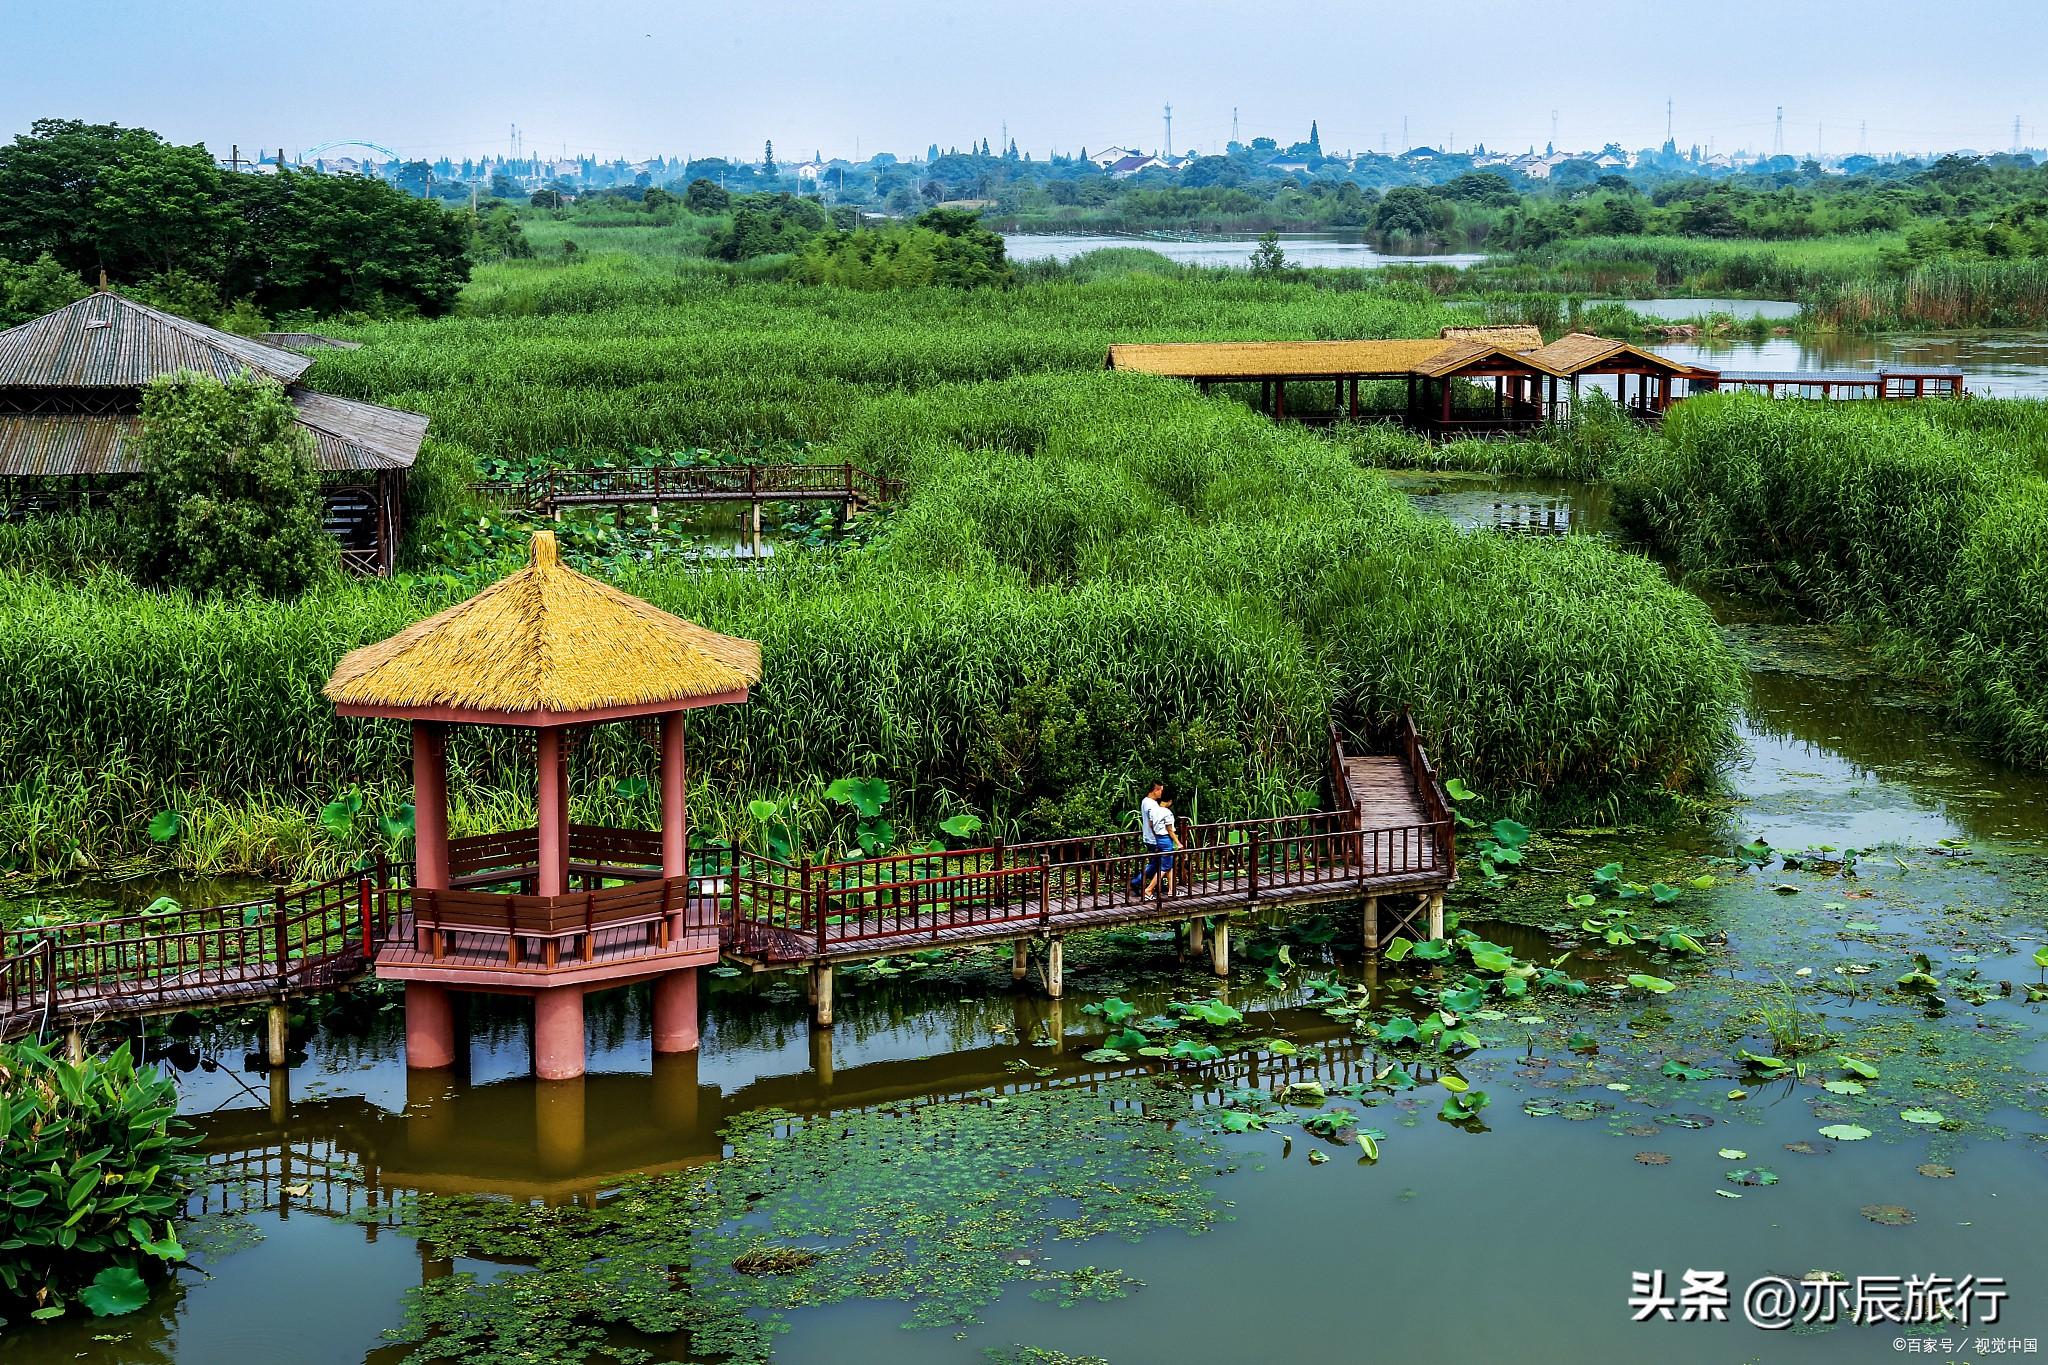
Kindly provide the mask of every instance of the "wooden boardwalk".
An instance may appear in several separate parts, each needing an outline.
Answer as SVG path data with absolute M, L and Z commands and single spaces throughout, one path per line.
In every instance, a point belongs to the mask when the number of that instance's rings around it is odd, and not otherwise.
M 666 881 L 639 846 L 652 835 L 576 827 L 571 835 L 604 853 L 579 893 L 550 898 L 481 890 L 413 892 L 402 864 L 233 905 L 10 931 L 0 936 L 0 1035 L 79 1027 L 99 1020 L 270 1001 L 345 985 L 366 975 L 444 980 L 452 969 L 478 989 L 524 991 L 571 982 L 603 986 L 724 958 L 754 970 L 811 967 L 820 1023 L 829 1024 L 831 972 L 836 964 L 938 947 L 1015 944 L 1018 977 L 1033 944 L 1045 952 L 1047 990 L 1060 994 L 1061 939 L 1070 932 L 1126 925 L 1184 922 L 1197 946 L 1206 934 L 1216 971 L 1227 972 L 1229 917 L 1274 908 L 1363 901 L 1367 949 L 1380 947 L 1383 903 L 1391 925 L 1419 936 L 1440 934 L 1443 890 L 1456 878 L 1453 822 L 1439 778 L 1405 716 L 1375 753 L 1349 753 L 1331 731 L 1328 810 L 1200 826 L 1183 821 L 1172 871 L 1144 895 L 1137 889 L 1151 858 L 1133 832 L 815 864 L 722 850 L 714 868 Z M 477 885 L 522 883 L 531 831 L 464 840 Z
M 902 483 L 850 463 L 661 467 L 568 467 L 542 471 L 521 482 L 478 485 L 480 490 L 505 494 L 529 509 L 549 514 L 569 507 L 643 505 L 790 502 L 835 502 L 850 512 L 893 500 L 901 495 Z

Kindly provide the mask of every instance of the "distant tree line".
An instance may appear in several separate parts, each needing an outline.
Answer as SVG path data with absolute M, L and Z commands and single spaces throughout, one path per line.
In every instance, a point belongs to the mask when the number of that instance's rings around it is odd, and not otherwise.
M 264 314 L 446 312 L 468 277 L 475 222 L 467 212 L 452 212 L 372 178 L 297 173 L 249 174 L 222 171 L 203 147 L 174 145 L 146 129 L 45 118 L 0 151 L 0 321 L 19 321 L 23 310 L 76 293 L 99 278 L 209 321 L 238 306 Z

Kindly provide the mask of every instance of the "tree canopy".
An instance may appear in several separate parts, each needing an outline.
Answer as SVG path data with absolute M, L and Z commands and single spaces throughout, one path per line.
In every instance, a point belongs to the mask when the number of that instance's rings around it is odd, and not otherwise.
M 211 292 L 215 311 L 229 301 L 246 299 L 267 312 L 340 310 L 445 312 L 468 274 L 469 229 L 465 218 L 371 178 L 280 172 L 271 176 L 222 172 L 202 146 L 176 146 L 149 130 L 44 118 L 0 150 L 0 257 L 19 264 L 48 258 L 86 281 L 103 272 L 117 284 L 145 285 L 171 278 L 202 282 Z

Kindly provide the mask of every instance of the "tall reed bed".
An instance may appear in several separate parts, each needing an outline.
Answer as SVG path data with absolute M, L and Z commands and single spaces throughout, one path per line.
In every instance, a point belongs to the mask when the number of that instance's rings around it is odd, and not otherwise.
M 1615 491 L 1617 519 L 1687 568 L 1782 586 L 1822 614 L 1865 631 L 1881 642 L 1894 667 L 1945 685 L 1960 716 L 2014 759 L 2048 763 L 2048 649 L 2040 624 L 2048 610 L 2048 484 L 2040 476 L 2042 418 L 2035 403 L 1800 403 L 1727 395 L 1691 399 L 1667 417 L 1663 440 L 1638 452 Z
M 1874 273 L 1821 285 L 1806 300 L 1802 316 L 1809 325 L 1844 331 L 1879 331 L 1915 329 L 2035 327 L 2048 321 L 2048 260 L 2032 259 L 1938 263 L 1919 267 L 1902 276 L 1882 277 Z
M 1286 810 L 1317 786 L 1324 726 L 1414 709 L 1451 769 L 1502 802 L 1594 802 L 1696 778 L 1726 747 L 1739 679 L 1702 609 L 1642 563 L 1593 543 L 1543 544 L 1464 535 L 1419 516 L 1339 447 L 1171 382 L 1102 372 L 1110 340 L 1204 336 L 1428 335 L 1455 315 L 1413 300 L 1256 281 L 1148 279 L 1032 286 L 983 297 L 927 291 L 875 295 L 723 281 L 676 304 L 642 302 L 631 278 L 610 308 L 366 326 L 363 350 L 322 358 L 322 387 L 432 412 L 437 439 L 457 453 L 700 446 L 794 434 L 909 481 L 910 492 L 864 549 L 780 556 L 757 572 L 652 564 L 618 574 L 620 586 L 718 630 L 762 641 L 765 677 L 749 705 L 695 714 L 690 737 L 701 829 L 733 828 L 748 796 L 805 794 L 846 773 L 889 777 L 909 826 L 969 805 L 1018 835 L 1119 827 L 1143 779 L 1163 773 L 1208 817 Z M 446 605 L 465 590 L 442 576 L 338 585 L 293 603 L 207 602 L 139 591 L 112 573 L 70 582 L 18 573 L 0 582 L 0 705 L 20 720 L 0 733 L 0 852 L 45 868 L 76 853 L 101 864 L 146 850 L 142 825 L 159 808 L 189 812 L 186 857 L 301 862 L 340 855 L 288 814 L 365 783 L 374 807 L 402 799 L 406 739 L 397 725 L 336 721 L 317 691 L 338 656 Z M 521 819 L 531 759 L 510 739 L 470 736 L 457 747 L 458 825 Z M 574 800 L 592 817 L 634 816 L 616 780 L 645 774 L 652 757 L 623 731 L 585 751 Z
M 1470 271 L 1470 284 L 1477 288 L 1650 298 L 1663 294 L 1796 298 L 1824 286 L 1874 274 L 1882 249 L 1902 243 L 1897 234 L 1866 234 L 1769 242 L 1644 235 L 1571 239 L 1520 252 L 1505 261 L 1490 262 Z

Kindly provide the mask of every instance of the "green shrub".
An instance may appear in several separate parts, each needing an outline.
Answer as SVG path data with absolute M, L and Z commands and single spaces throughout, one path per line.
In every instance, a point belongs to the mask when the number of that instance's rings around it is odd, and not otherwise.
M 59 1317 L 75 1303 L 102 1317 L 141 1306 L 144 1278 L 185 1257 L 171 1225 L 200 1166 L 186 1125 L 175 1117 L 176 1090 L 172 1080 L 154 1070 L 137 1070 L 125 1042 L 111 1054 L 74 1063 L 56 1058 L 39 1045 L 0 1046 L 0 1227 L 0 1303 L 19 1305 L 34 1317 Z
M 323 506 L 311 435 L 295 423 L 295 410 L 279 385 L 245 377 L 224 383 L 189 372 L 152 381 L 144 390 L 138 451 L 142 470 L 116 497 L 126 559 L 139 580 L 202 592 L 256 591 L 272 596 L 293 596 L 334 567 L 337 548 L 322 528 Z

